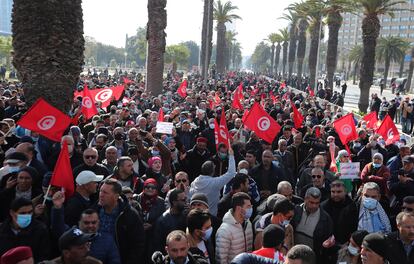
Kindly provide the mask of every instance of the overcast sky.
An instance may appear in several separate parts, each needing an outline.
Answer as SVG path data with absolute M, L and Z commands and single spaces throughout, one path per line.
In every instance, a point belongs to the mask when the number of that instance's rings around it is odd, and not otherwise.
M 137 28 L 141 26 L 145 26 L 147 22 L 147 0 L 118 0 L 114 1 L 104 0 L 83 0 L 84 24 L 84 29 L 85 35 L 94 37 L 98 41 L 120 47 L 124 47 L 125 43 L 125 34 L 134 35 Z M 256 44 L 267 36 L 270 33 L 275 32 L 288 25 L 285 20 L 278 19 L 283 13 L 285 8 L 291 3 L 296 2 L 296 0 L 232 0 L 233 4 L 239 7 L 237 13 L 243 20 L 237 21 L 232 26 L 238 33 L 237 39 L 243 47 L 243 56 L 250 55 L 254 50 Z M 201 29 L 203 6 L 203 0 L 167 0 L 167 45 L 178 43 L 182 41 L 193 40 L 199 44 L 201 40 Z M 216 32 L 214 30 L 214 40 Z

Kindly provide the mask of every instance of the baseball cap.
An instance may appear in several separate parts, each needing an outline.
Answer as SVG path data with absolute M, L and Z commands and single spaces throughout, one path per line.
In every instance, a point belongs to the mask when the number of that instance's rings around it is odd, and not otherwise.
M 76 178 L 76 182 L 78 185 L 82 185 L 86 184 L 90 182 L 99 182 L 103 180 L 103 175 L 97 175 L 93 172 L 88 170 L 83 170 L 85 171 L 80 172 Z
M 404 163 L 414 163 L 414 157 L 410 156 L 407 156 L 403 158 L 402 161 Z
M 68 249 L 73 246 L 79 246 L 91 241 L 94 237 L 96 235 L 92 234 L 86 234 L 82 231 L 76 227 L 74 226 L 64 233 L 62 235 L 59 239 L 59 246 L 60 250 Z

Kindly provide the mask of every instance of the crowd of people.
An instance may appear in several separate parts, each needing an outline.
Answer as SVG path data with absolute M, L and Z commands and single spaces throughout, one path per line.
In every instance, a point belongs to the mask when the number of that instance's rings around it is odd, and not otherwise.
M 235 72 L 210 78 L 206 87 L 198 73 L 187 76 L 188 86 L 184 98 L 176 92 L 183 78 L 177 74 L 169 74 L 163 84 L 163 93 L 157 97 L 145 90 L 144 78 L 139 74 L 118 72 L 112 76 L 106 72 L 91 71 L 81 76 L 77 90 L 87 85 L 91 89 L 115 86 L 124 82 L 125 91 L 119 100 L 113 99 L 106 109 L 97 101 L 98 114 L 88 120 L 82 116 L 68 129 L 59 142 L 54 142 L 36 132 L 15 124 L 27 109 L 20 82 L 0 82 L 0 205 L 0 264 L 29 263 L 168 263 L 183 264 L 187 263 L 234 264 L 251 263 L 328 264 L 334 263 L 395 264 L 414 264 L 414 150 L 402 139 L 390 145 L 361 119 L 356 125 L 358 136 L 344 147 L 332 123 L 346 114 L 341 107 L 308 94 L 292 90 L 281 80 L 275 80 L 250 73 Z M 256 102 L 282 127 L 272 142 L 264 140 L 244 125 L 244 112 Z M 68 148 L 75 192 L 70 198 L 62 188 L 50 184 L 54 171 L 59 175 L 55 167 L 64 142 Z M 360 162 L 358 178 L 345 180 L 341 178 L 341 163 Z M 224 114 L 230 142 L 216 144 L 215 126 L 221 118 Z M 174 123 L 171 134 L 157 134 L 157 123 L 162 112 L 164 117 L 161 121 Z M 234 92 L 241 83 L 243 90 L 242 110 L 233 108 Z M 76 117 L 82 105 L 82 97 L 76 97 L 69 114 Z M 292 105 L 296 107 L 304 118 L 301 126 L 295 126 Z

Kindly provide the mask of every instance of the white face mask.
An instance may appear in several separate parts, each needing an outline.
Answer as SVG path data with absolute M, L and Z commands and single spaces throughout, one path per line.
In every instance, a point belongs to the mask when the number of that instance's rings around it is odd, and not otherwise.
M 210 129 L 214 129 L 215 128 L 215 124 L 214 123 L 210 123 L 209 125 Z

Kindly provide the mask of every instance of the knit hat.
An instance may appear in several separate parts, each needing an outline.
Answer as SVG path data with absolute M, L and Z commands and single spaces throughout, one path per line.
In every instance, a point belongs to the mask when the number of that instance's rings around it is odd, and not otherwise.
M 285 231 L 278 225 L 274 224 L 270 224 L 264 229 L 263 234 L 263 243 L 262 243 L 264 248 L 274 248 L 283 243 L 285 236 Z
M 367 231 L 363 230 L 356 230 L 358 231 L 353 232 L 351 236 L 351 237 L 356 244 L 360 247 L 362 243 L 364 238 L 365 238 L 365 236 L 369 234 Z
M 155 157 L 151 157 L 148 161 L 148 164 L 149 168 L 152 168 L 153 163 L 158 160 L 161 162 L 162 162 L 160 157 L 156 156 Z
M 24 246 L 19 246 L 21 247 L 16 247 L 9 250 L 1 256 L 0 263 L 3 264 L 15 264 L 19 262 L 30 258 L 33 257 L 32 251 L 30 247 Z
M 387 245 L 386 240 L 383 234 L 379 233 L 372 233 L 365 236 L 362 243 L 362 246 L 374 252 L 380 256 L 384 258 L 386 257 L 386 251 Z
M 199 203 L 203 204 L 208 207 L 209 207 L 208 203 L 208 199 L 206 195 L 202 193 L 197 193 L 193 194 L 190 201 L 190 205 L 192 205 L 194 203 Z

